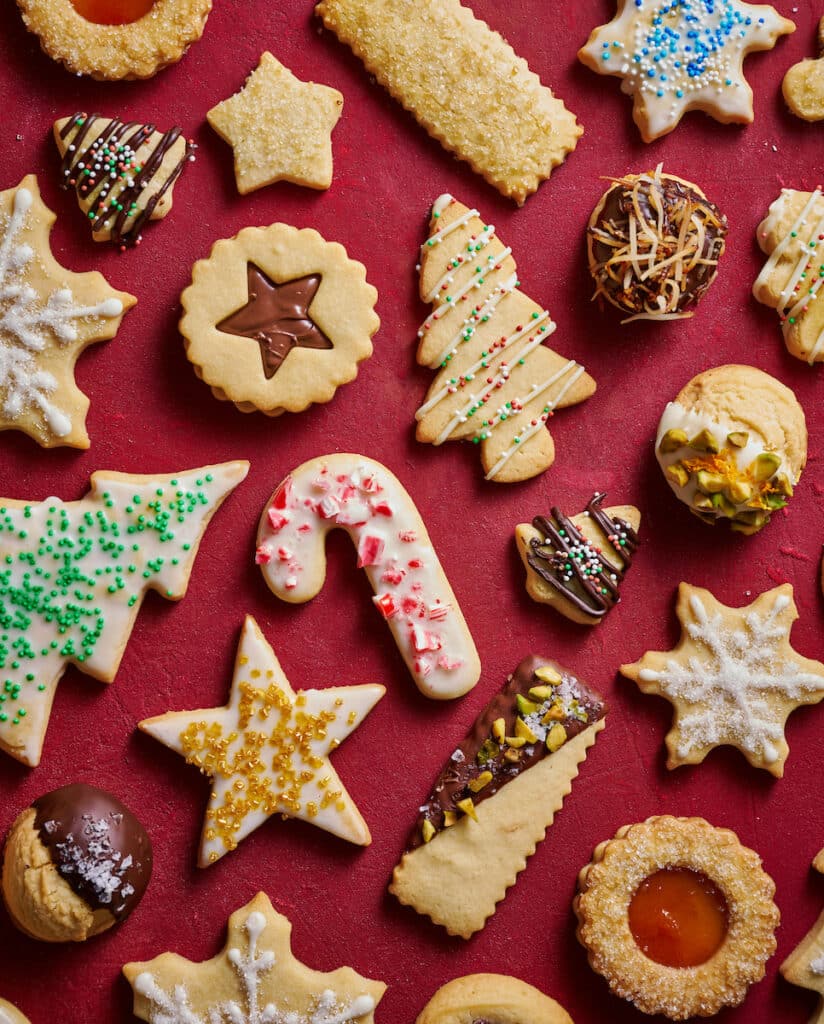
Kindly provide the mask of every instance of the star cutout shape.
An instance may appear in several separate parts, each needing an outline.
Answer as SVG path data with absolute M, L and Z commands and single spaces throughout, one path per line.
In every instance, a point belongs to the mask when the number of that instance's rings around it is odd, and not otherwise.
M 673 131 L 686 111 L 699 109 L 723 123 L 751 123 L 754 117 L 751 88 L 744 77 L 743 62 L 750 52 L 771 49 L 780 36 L 795 31 L 795 23 L 781 16 L 771 5 L 755 5 L 737 0 L 619 0 L 616 15 L 608 24 L 596 28 L 578 54 L 580 60 L 596 73 L 623 77 L 622 91 L 634 96 L 633 117 L 646 143 Z
M 235 173 L 238 192 L 245 194 L 280 180 L 322 190 L 330 186 L 332 178 L 331 134 L 341 115 L 343 104 L 342 94 L 331 87 L 299 80 L 269 52 L 264 52 L 257 67 L 249 77 L 241 91 L 212 108 L 207 115 L 208 123 L 234 150 Z
M 84 422 L 90 401 L 76 386 L 73 369 L 81 352 L 92 343 L 113 338 L 119 328 L 124 313 L 136 303 L 135 296 L 112 289 L 99 272 L 74 273 L 63 268 L 52 255 L 48 238 L 56 217 L 41 200 L 36 176 L 30 174 L 16 187 L 0 193 L 0 429 L 21 429 L 44 447 L 67 446 L 87 449 L 90 443 Z
M 257 341 L 260 347 L 265 377 L 271 379 L 294 348 L 329 349 L 334 345 L 311 318 L 308 311 L 321 283 L 321 275 L 313 274 L 279 284 L 275 282 L 253 262 L 247 262 L 247 279 L 248 301 L 244 306 L 216 325 L 217 330 Z
M 219 708 L 169 713 L 139 722 L 139 727 L 197 766 L 213 781 L 202 834 L 199 863 L 202 868 L 218 860 L 275 813 L 306 821 L 353 843 L 367 846 L 371 841 L 370 831 L 329 760 L 329 755 L 351 734 L 385 693 L 385 687 L 373 684 L 294 692 L 273 651 L 251 615 L 246 617 L 238 650 L 229 703 Z
M 134 1014 L 149 1024 L 374 1024 L 374 1010 L 387 989 L 384 983 L 364 978 L 347 966 L 327 973 L 310 969 L 295 958 L 291 949 L 291 922 L 274 910 L 268 897 L 262 892 L 230 916 L 225 949 L 208 962 L 194 963 L 168 951 L 148 962 L 126 964 L 122 970 L 134 990 Z
M 818 993 L 819 1001 L 815 1012 L 808 1024 L 824 1024 L 824 911 L 810 930 L 782 964 L 779 972 L 790 983 Z M 813 868 L 820 873 L 824 873 L 824 849 L 821 849 L 813 861 Z
M 669 752 L 668 767 L 701 763 L 712 748 L 723 744 L 737 747 L 751 764 L 781 778 L 789 750 L 784 734 L 786 719 L 797 706 L 818 703 L 824 698 L 824 664 L 798 655 L 789 644 L 791 626 L 798 616 L 791 585 L 785 584 L 759 595 L 750 605 L 734 609 L 719 602 L 708 590 L 680 583 L 676 612 L 682 627 L 681 640 L 671 652 L 647 652 L 638 663 L 621 666 L 620 673 L 635 681 L 642 691 L 664 697 L 675 706 L 673 725 L 665 740 Z

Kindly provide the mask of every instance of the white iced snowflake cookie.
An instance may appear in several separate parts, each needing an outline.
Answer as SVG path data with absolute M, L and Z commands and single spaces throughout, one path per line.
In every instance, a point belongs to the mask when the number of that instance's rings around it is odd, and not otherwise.
M 214 958 L 204 963 L 193 963 L 173 953 L 165 953 L 148 962 L 126 964 L 122 970 L 134 990 L 134 1014 L 149 1024 L 374 1024 L 374 1011 L 387 987 L 381 982 L 365 979 L 347 966 L 325 974 L 311 969 L 296 960 L 291 951 L 291 922 L 274 910 L 266 894 L 258 893 L 253 900 L 230 916 L 226 948 Z
M 50 251 L 49 236 L 56 217 L 41 200 L 36 177 L 28 174 L 18 186 L 0 193 L 0 429 L 21 429 L 43 447 L 68 446 L 87 449 L 90 443 L 84 422 L 90 402 L 74 383 L 74 366 L 81 352 L 93 342 L 111 339 L 120 327 L 123 314 L 137 302 L 134 296 L 114 290 L 98 272 L 73 273 L 59 265 Z
M 398 479 L 383 465 L 360 454 L 340 453 L 309 460 L 284 479 L 267 503 L 260 521 L 256 559 L 271 590 L 282 600 L 301 604 L 317 596 L 324 582 L 326 566 L 324 543 L 329 530 L 340 527 L 347 531 L 358 549 L 357 567 L 364 569 L 375 593 L 373 601 L 387 623 L 419 690 L 433 699 L 449 699 L 463 695 L 474 686 L 480 676 L 480 663 L 472 637 L 413 500 Z
M 637 663 L 621 665 L 620 673 L 636 682 L 643 692 L 664 697 L 672 703 L 675 711 L 672 727 L 666 738 L 669 768 L 701 763 L 712 749 L 723 744 L 737 747 L 751 764 L 781 778 L 789 749 L 783 732 L 787 717 L 799 706 L 819 703 L 824 697 L 824 664 L 796 654 L 788 639 L 793 623 L 798 617 L 791 584 L 785 584 L 759 595 L 751 604 L 737 609 L 722 604 L 707 590 L 682 582 L 679 586 L 676 613 L 683 629 L 680 641 L 671 652 L 648 651 Z

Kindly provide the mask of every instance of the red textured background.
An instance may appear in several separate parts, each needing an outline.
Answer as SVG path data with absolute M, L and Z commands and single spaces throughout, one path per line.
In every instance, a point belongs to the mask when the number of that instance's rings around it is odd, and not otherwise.
M 153 837 L 157 865 L 149 891 L 130 921 L 83 946 L 49 947 L 21 937 L 0 910 L 0 991 L 39 1024 L 122 1024 L 133 1019 L 121 964 L 172 949 L 197 961 L 223 947 L 225 918 L 261 888 L 293 920 L 296 955 L 321 970 L 347 964 L 390 985 L 377 1016 L 381 1024 L 410 1024 L 437 986 L 458 975 L 487 970 L 516 974 L 561 1000 L 578 1024 L 639 1022 L 643 1016 L 610 995 L 575 940 L 571 903 L 577 873 L 597 843 L 625 824 L 659 812 L 705 816 L 759 850 L 775 880 L 783 921 L 766 979 L 723 1024 L 802 1024 L 815 999 L 777 976 L 777 967 L 813 922 L 824 901 L 824 883 L 808 866 L 824 841 L 820 754 L 824 707 L 797 711 L 787 728 L 791 751 L 784 780 L 776 781 L 727 748 L 696 768 L 665 770 L 663 744 L 671 709 L 616 676 L 617 665 L 677 640 L 673 593 L 680 579 L 707 586 L 731 605 L 787 579 L 794 584 L 801 616 L 792 640 L 806 656 L 824 658 L 818 571 L 822 525 L 820 371 L 787 356 L 774 312 L 754 303 L 749 290 L 761 261 L 753 230 L 782 185 L 810 189 L 822 181 L 824 127 L 804 125 L 785 112 L 778 88 L 787 66 L 814 51 L 819 3 L 782 0 L 776 6 L 798 23 L 798 33 L 746 64 L 756 94 L 753 126 L 723 126 L 695 113 L 672 135 L 649 147 L 641 143 L 617 80 L 598 78 L 575 60 L 576 50 L 615 7 L 607 0 L 473 0 L 474 9 L 500 31 L 577 114 L 587 130 L 575 153 L 520 211 L 442 150 L 365 73 L 347 49 L 320 29 L 307 0 L 217 0 L 203 37 L 180 64 L 143 83 L 103 84 L 73 77 L 42 55 L 11 0 L 0 0 L 0 189 L 36 171 L 46 203 L 60 213 L 52 241 L 56 257 L 73 270 L 97 268 L 140 299 L 115 340 L 83 355 L 76 377 L 90 399 L 90 451 L 42 450 L 18 432 L 0 435 L 0 495 L 17 498 L 81 497 L 93 469 L 167 472 L 243 456 L 252 470 L 207 531 L 185 600 L 173 606 L 152 593 L 144 604 L 115 683 L 108 688 L 70 668 L 59 689 L 40 767 L 31 771 L 0 754 L 0 831 L 37 795 L 73 779 L 108 787 L 137 811 Z M 486 929 L 469 942 L 452 938 L 387 895 L 386 885 L 418 806 L 445 758 L 510 670 L 532 650 L 558 658 L 603 692 L 611 703 L 607 725 L 553 828 Z M 558 459 L 547 475 L 520 486 L 486 484 L 472 446 L 425 447 L 414 441 L 413 417 L 432 376 L 414 364 L 416 329 L 424 316 L 414 268 L 432 200 L 444 190 L 477 207 L 514 251 L 524 290 L 549 307 L 559 326 L 553 342 L 597 377 L 598 391 L 589 402 L 554 418 Z M 194 261 L 243 226 L 278 221 L 315 228 L 365 263 L 381 298 L 374 356 L 328 406 L 272 420 L 217 402 L 190 369 L 177 331 L 178 299 Z M 334 759 L 373 831 L 373 846 L 358 850 L 302 823 L 271 821 L 215 866 L 199 871 L 193 864 L 209 784 L 182 760 L 134 728 L 143 716 L 225 702 L 240 626 L 247 611 L 255 614 L 295 687 L 383 681 L 388 695 Z M 303 460 L 335 450 L 361 451 L 386 463 L 411 489 L 480 648 L 484 672 L 477 688 L 459 703 L 435 704 L 418 694 L 372 602 L 345 535 L 331 539 L 328 585 L 304 608 L 277 603 L 252 561 L 257 518 L 276 482 Z M 694 373 L 726 361 L 754 363 L 793 387 L 807 412 L 811 461 L 789 510 L 753 539 L 706 527 L 675 502 L 655 463 L 651 444 L 662 407 Z M 657 163 L 701 185 L 729 217 L 730 239 L 718 279 L 692 321 L 618 328 L 616 315 L 592 307 L 582 237 L 589 212 L 604 189 L 602 176 L 646 169 Z M 59 193 L 51 121 L 79 109 L 182 126 L 201 148 L 177 186 L 173 214 L 147 230 L 143 246 L 122 256 L 93 242 L 71 195 Z M 235 191 L 230 150 L 205 124 L 206 109 L 238 89 L 266 47 L 300 77 L 334 85 L 346 96 L 343 116 L 334 134 L 335 178 L 327 194 L 279 184 L 242 199 Z M 526 597 L 512 528 L 555 503 L 575 513 L 596 488 L 641 507 L 643 544 L 618 607 L 598 629 L 575 626 Z

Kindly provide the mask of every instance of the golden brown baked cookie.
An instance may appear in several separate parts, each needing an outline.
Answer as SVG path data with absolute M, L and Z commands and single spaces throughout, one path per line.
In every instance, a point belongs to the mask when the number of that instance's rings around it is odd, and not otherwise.
M 433 996 L 417 1018 L 416 1024 L 574 1024 L 562 1006 L 534 987 L 511 976 L 483 973 L 457 978 L 442 986 Z
M 809 1024 L 824 1024 L 824 910 L 814 925 L 781 965 L 780 972 L 785 979 L 792 984 L 817 992 L 819 996 L 818 1006 Z M 824 873 L 824 848 L 813 859 L 813 868 L 820 873 Z
M 39 38 L 43 51 L 75 74 L 106 80 L 148 78 L 164 67 L 179 61 L 190 44 L 201 37 L 213 0 L 17 0 L 26 27 Z
M 0 998 L 0 1024 L 31 1024 L 31 1022 L 13 1005 L 4 999 Z
M 807 461 L 807 430 L 803 411 L 793 392 L 779 381 L 753 366 L 726 365 L 702 372 L 692 379 L 664 409 L 656 439 L 656 457 L 673 492 L 703 521 L 710 524 L 727 519 L 734 531 L 753 534 L 769 522 L 772 512 L 787 505 Z
M 791 112 L 802 119 L 811 122 L 824 121 L 824 18 L 819 22 L 818 33 L 819 57 L 815 59 L 806 59 L 792 66 L 785 75 L 782 85 L 783 96 Z
M 613 993 L 633 1002 L 641 1012 L 664 1015 L 673 1020 L 711 1015 L 743 1001 L 750 985 L 764 977 L 765 964 L 776 948 L 775 932 L 781 916 L 773 901 L 775 885 L 762 868 L 759 855 L 742 845 L 731 830 L 715 828 L 703 819 L 661 816 L 619 829 L 614 839 L 601 843 L 579 875 L 579 892 L 573 903 L 578 922 L 577 937 L 587 951 L 591 968 L 605 977 Z

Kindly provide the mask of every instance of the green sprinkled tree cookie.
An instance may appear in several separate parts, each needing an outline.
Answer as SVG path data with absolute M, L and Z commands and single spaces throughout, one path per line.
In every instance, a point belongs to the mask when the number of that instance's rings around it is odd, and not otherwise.
M 0 748 L 26 765 L 38 765 L 56 687 L 69 662 L 103 682 L 113 681 L 145 592 L 151 588 L 172 601 L 184 596 L 202 534 L 222 501 L 247 474 L 248 462 L 236 461 L 159 477 L 97 471 L 91 477 L 91 491 L 79 501 L 67 502 L 51 497 L 39 503 L 0 499 Z

